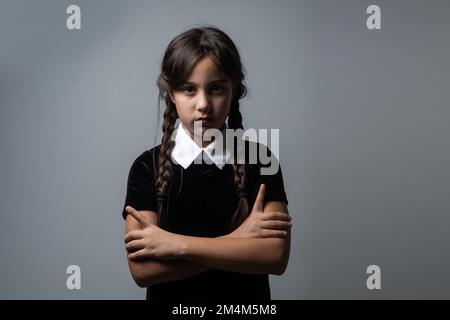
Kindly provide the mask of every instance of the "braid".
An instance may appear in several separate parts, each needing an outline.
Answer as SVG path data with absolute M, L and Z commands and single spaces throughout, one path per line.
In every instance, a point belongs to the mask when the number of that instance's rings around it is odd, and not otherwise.
M 167 225 L 168 219 L 167 201 L 168 186 L 172 176 L 172 164 L 170 158 L 172 150 L 175 144 L 171 139 L 172 134 L 175 128 L 175 123 L 178 116 L 175 105 L 167 95 L 166 100 L 166 107 L 163 116 L 163 122 L 162 126 L 163 134 L 161 146 L 159 154 L 158 173 L 155 185 L 157 193 L 159 220 L 159 224 L 163 226 Z
M 234 183 L 236 188 L 236 192 L 239 199 L 238 207 L 231 219 L 229 227 L 231 231 L 239 227 L 249 214 L 247 197 L 245 189 L 245 183 L 246 177 L 245 164 L 239 164 L 237 160 L 237 155 L 234 151 L 234 160 L 233 164 L 234 174 Z M 232 102 L 228 118 L 228 124 L 229 128 L 234 129 L 243 129 L 242 120 L 242 116 L 239 110 L 239 100 L 237 99 Z

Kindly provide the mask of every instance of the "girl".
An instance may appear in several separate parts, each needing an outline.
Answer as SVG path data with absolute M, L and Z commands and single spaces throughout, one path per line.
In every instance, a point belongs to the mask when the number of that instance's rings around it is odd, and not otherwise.
M 274 175 L 260 175 L 264 166 L 258 157 L 256 163 L 250 163 L 249 151 L 265 147 L 259 143 L 245 141 L 245 163 L 239 162 L 236 145 L 224 140 L 208 141 L 204 135 L 209 128 L 224 133 L 228 129 L 243 129 L 239 101 L 246 93 L 243 71 L 238 51 L 233 42 L 224 32 L 214 27 L 202 27 L 189 30 L 175 37 L 166 49 L 157 83 L 161 97 L 165 99 L 162 144 L 142 153 L 132 164 L 128 178 L 127 192 L 123 213 L 126 223 L 125 241 L 130 271 L 136 283 L 141 287 L 147 287 L 147 299 L 270 299 L 268 274 L 282 275 L 289 260 L 291 219 L 288 213 L 286 196 L 280 166 Z M 273 162 L 277 160 L 266 147 L 265 151 Z M 194 130 L 194 125 L 201 125 L 201 131 Z

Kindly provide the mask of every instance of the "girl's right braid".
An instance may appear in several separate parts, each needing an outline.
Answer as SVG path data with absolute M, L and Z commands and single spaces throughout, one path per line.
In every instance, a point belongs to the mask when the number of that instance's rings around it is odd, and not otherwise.
M 162 127 L 163 133 L 162 142 L 159 154 L 158 175 L 155 185 L 157 193 L 158 208 L 160 225 L 168 221 L 167 210 L 164 210 L 166 206 L 167 202 L 168 185 L 169 185 L 172 175 L 172 163 L 170 158 L 172 150 L 175 144 L 171 139 L 172 134 L 175 129 L 175 123 L 178 116 L 175 105 L 169 97 L 166 98 L 166 107 L 163 116 L 163 122 Z

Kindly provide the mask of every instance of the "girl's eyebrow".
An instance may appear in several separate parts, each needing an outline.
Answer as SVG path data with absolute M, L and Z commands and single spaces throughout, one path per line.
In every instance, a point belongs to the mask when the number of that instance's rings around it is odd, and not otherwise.
M 228 80 L 224 78 L 220 78 L 220 79 L 213 80 L 209 82 L 209 84 L 222 83 L 227 83 L 228 81 Z M 196 86 L 199 85 L 194 82 L 190 81 L 186 81 L 185 84 Z

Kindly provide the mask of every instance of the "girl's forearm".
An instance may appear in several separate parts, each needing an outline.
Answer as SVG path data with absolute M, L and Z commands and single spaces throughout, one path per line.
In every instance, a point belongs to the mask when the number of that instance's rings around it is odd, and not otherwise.
M 282 274 L 286 267 L 289 254 L 290 237 L 284 238 L 233 238 L 229 237 L 211 238 L 203 238 L 199 237 L 183 236 L 182 247 L 180 253 L 180 257 L 201 265 L 233 272 L 267 274 Z
M 196 263 L 183 259 L 168 260 L 148 259 L 140 260 L 135 261 L 129 260 L 130 268 L 133 277 L 137 285 L 141 287 L 147 287 L 155 284 L 188 278 L 202 273 L 210 269 L 210 267 Z M 226 238 L 230 235 L 225 235 L 217 238 Z
M 286 267 L 288 259 L 290 238 L 237 238 L 227 235 L 215 238 L 208 238 L 178 235 L 182 240 L 178 259 L 169 260 L 149 259 L 133 261 L 129 260 L 130 266 L 134 280 L 141 287 L 145 287 L 160 283 L 188 278 L 202 273 L 212 268 L 233 272 L 263 274 L 282 274 Z
M 201 265 L 185 260 L 180 259 L 172 260 L 165 260 L 148 259 L 144 260 L 134 261 L 129 260 L 130 268 L 132 271 L 132 275 L 137 285 L 141 287 L 147 287 L 156 284 L 171 281 L 179 280 L 191 277 L 207 271 L 209 267 Z

